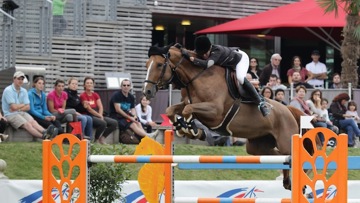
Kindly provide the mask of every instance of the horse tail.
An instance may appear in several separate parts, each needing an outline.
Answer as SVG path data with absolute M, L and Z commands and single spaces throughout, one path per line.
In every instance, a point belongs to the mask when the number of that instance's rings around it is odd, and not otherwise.
M 287 106 L 290 111 L 295 119 L 297 123 L 298 127 L 298 132 L 300 132 L 300 122 L 301 116 L 306 116 L 306 114 L 300 110 L 292 106 Z M 304 146 L 311 155 L 314 153 L 314 149 L 312 145 L 311 141 L 307 142 L 305 140 L 304 145 Z M 317 148 L 321 148 L 322 146 L 322 144 L 318 136 L 316 138 L 316 144 Z M 302 133 L 304 133 L 308 130 L 306 130 Z

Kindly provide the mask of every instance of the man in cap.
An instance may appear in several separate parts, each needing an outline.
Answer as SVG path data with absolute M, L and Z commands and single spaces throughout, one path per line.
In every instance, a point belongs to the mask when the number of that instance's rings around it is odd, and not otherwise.
M 231 49 L 231 48 L 219 45 L 212 45 L 208 37 L 204 36 L 200 36 L 195 39 L 195 51 L 198 57 L 198 58 L 188 56 L 187 53 L 183 53 L 185 58 L 187 58 L 196 65 L 201 67 L 208 68 L 215 64 L 225 68 L 235 69 L 237 78 L 240 83 L 243 87 L 258 105 L 258 107 L 263 116 L 268 116 L 269 112 L 264 99 L 256 90 L 253 86 L 246 78 L 247 71 L 249 66 L 249 58 L 247 54 L 239 49 L 235 50 Z
M 318 50 L 314 50 L 311 55 L 312 61 L 306 65 L 306 69 L 308 70 L 308 75 L 307 82 L 315 88 L 318 89 L 323 89 L 324 87 L 324 80 L 328 78 L 327 75 L 327 69 L 325 64 L 319 61 L 320 55 L 319 51 Z
M 51 124 L 46 130 L 35 121 L 27 112 L 30 108 L 30 102 L 28 96 L 27 90 L 24 88 L 22 86 L 26 77 L 24 73 L 20 71 L 16 71 L 13 76 L 13 83 L 4 89 L 2 97 L 2 108 L 5 117 L 10 125 L 16 129 L 22 128 L 29 132 L 33 136 L 37 138 L 48 139 L 53 137 L 58 134 L 58 129 Z

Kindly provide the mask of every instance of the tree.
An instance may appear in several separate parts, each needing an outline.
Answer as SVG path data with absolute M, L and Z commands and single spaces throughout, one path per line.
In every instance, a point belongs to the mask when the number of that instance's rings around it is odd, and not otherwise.
M 352 87 L 356 87 L 358 83 L 358 76 L 357 72 L 358 64 L 357 64 L 360 57 L 360 0 L 316 0 L 320 7 L 324 9 L 325 13 L 335 12 L 336 17 L 339 9 L 343 9 L 347 15 L 346 20 L 346 24 L 343 29 L 343 40 L 341 46 L 341 54 L 343 60 L 341 64 L 342 68 L 341 76 L 343 85 L 343 87 L 347 87 L 348 83 L 352 83 Z

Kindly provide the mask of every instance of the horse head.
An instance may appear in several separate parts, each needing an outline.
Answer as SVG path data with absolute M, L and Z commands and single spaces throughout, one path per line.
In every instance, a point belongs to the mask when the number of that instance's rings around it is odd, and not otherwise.
M 149 49 L 148 53 L 149 59 L 146 64 L 147 69 L 147 73 L 143 88 L 143 94 L 148 98 L 146 99 L 154 98 L 157 90 L 165 87 L 171 83 L 175 83 L 177 87 L 184 87 L 183 82 L 178 78 L 180 78 L 177 74 L 177 68 L 189 62 L 181 64 L 186 61 L 182 55 L 181 50 L 181 45 L 175 44 L 174 46 L 170 45 L 164 47 L 160 47 L 154 46 Z

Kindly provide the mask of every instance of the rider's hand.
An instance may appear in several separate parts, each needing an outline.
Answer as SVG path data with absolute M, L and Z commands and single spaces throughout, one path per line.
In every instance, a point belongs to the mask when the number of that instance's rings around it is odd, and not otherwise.
M 182 49 L 181 52 L 183 57 L 188 60 L 191 61 L 190 59 L 190 55 L 189 54 L 186 50 Z

